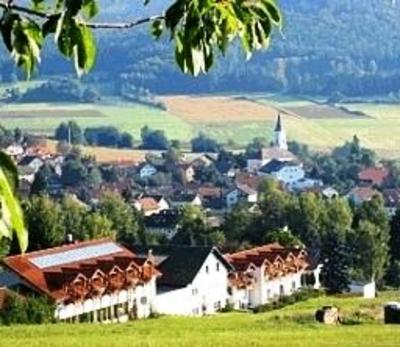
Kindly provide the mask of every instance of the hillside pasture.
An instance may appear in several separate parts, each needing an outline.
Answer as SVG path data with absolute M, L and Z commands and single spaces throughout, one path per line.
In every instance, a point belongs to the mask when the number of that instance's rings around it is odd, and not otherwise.
M 113 325 L 66 324 L 35 326 L 0 327 L 0 346 L 27 347 L 46 347 L 55 346 L 78 347 L 84 346 L 103 347 L 205 347 L 259 347 L 263 346 L 280 347 L 330 346 L 334 347 L 359 346 L 368 345 L 376 347 L 382 346 L 399 346 L 400 330 L 398 326 L 384 325 L 382 321 L 383 303 L 399 299 L 398 292 L 382 293 L 376 300 L 366 300 L 355 297 L 323 297 L 296 304 L 285 308 L 261 314 L 245 313 L 231 313 L 199 318 L 169 317 L 136 321 L 125 324 Z M 325 326 L 314 321 L 315 310 L 327 305 L 335 305 L 340 308 L 345 324 L 336 326 Z

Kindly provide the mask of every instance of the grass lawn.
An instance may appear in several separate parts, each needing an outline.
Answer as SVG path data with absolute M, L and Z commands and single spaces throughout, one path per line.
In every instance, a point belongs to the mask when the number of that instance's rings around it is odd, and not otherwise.
M 25 347 L 36 346 L 40 347 L 55 346 L 64 346 L 145 347 L 160 346 L 164 347 L 229 346 L 235 347 L 264 346 L 380 346 L 399 346 L 400 336 L 400 326 L 382 325 L 382 303 L 400 298 L 400 293 L 391 292 L 382 294 L 377 300 L 365 300 L 357 298 L 340 298 L 324 297 L 311 300 L 278 310 L 262 314 L 242 313 L 221 314 L 212 317 L 192 318 L 163 317 L 158 319 L 143 320 L 117 325 L 86 325 L 18 326 L 0 328 L 0 346 Z M 316 309 L 329 303 L 340 307 L 345 317 L 356 319 L 361 316 L 359 323 L 337 326 L 325 326 L 315 322 L 313 317 Z

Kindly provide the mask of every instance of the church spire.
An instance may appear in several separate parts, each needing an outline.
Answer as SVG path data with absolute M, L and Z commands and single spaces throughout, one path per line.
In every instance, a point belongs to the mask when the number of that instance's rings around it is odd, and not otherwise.
M 288 149 L 287 144 L 286 133 L 283 127 L 280 113 L 278 113 L 277 119 L 274 131 L 274 137 L 273 146 L 278 148 L 287 150 Z

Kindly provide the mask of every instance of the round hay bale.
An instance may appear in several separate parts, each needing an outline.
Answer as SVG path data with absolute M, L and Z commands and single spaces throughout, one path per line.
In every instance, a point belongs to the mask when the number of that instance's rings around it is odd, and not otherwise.
M 331 306 L 326 306 L 321 309 L 317 310 L 315 316 L 316 320 L 321 323 L 330 325 L 337 324 L 340 322 L 339 310 L 337 307 Z

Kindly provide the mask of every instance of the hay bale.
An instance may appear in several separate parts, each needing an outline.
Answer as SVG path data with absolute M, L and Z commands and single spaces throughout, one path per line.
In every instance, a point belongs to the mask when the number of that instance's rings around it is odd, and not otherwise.
M 340 323 L 340 319 L 339 310 L 337 307 L 331 306 L 326 306 L 321 309 L 317 310 L 315 316 L 316 320 L 321 323 L 331 325 Z

